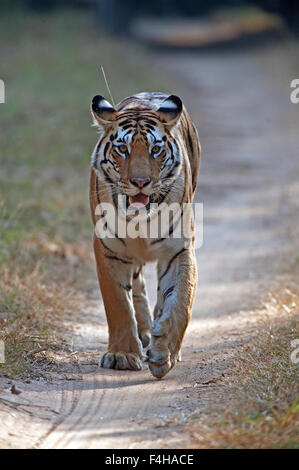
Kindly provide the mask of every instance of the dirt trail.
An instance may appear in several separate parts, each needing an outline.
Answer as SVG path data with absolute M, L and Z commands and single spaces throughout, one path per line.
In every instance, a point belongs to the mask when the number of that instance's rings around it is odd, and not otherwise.
M 23 392 L 19 395 L 10 394 L 8 383 L 2 382 L 5 389 L 0 391 L 1 435 L 1 447 L 70 448 L 138 448 L 177 447 L 184 444 L 184 438 L 180 432 L 186 418 L 196 411 L 204 411 L 208 404 L 220 400 L 226 391 L 224 378 L 235 373 L 230 367 L 231 356 L 236 348 L 247 341 L 255 327 L 261 299 L 278 275 L 281 262 L 290 248 L 285 222 L 292 203 L 290 192 L 292 181 L 298 180 L 299 164 L 296 160 L 296 129 L 299 120 L 298 109 L 289 101 L 289 81 L 282 77 L 273 81 L 265 63 L 275 56 L 272 49 L 262 51 L 245 51 L 202 53 L 164 53 L 152 56 L 155 66 L 168 68 L 182 83 L 180 90 L 173 90 L 183 97 L 198 127 L 203 148 L 203 156 L 197 200 L 204 202 L 204 244 L 197 252 L 199 283 L 192 319 L 183 345 L 182 360 L 163 380 L 152 379 L 146 363 L 142 372 L 112 371 L 97 368 L 95 360 L 106 347 L 107 331 L 103 305 L 96 300 L 98 295 L 95 275 L 90 282 L 94 284 L 94 292 L 74 314 L 75 334 L 73 338 L 73 369 L 71 373 L 57 375 L 51 384 L 39 381 L 19 385 Z M 149 265 L 147 272 L 151 301 L 155 296 L 154 267 Z

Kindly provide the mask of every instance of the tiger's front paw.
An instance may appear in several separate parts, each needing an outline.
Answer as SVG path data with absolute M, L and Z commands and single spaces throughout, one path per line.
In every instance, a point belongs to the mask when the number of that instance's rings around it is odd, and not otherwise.
M 173 367 L 180 357 L 180 345 L 179 338 L 176 333 L 177 327 L 167 319 L 162 322 L 158 317 L 154 323 L 152 330 L 152 342 L 149 353 L 149 368 L 154 377 L 161 378 L 167 374 Z
M 142 370 L 142 363 L 140 357 L 136 353 L 120 352 L 115 353 L 109 352 L 105 352 L 99 361 L 99 366 L 105 368 L 115 369 L 120 370 Z
M 169 350 L 167 350 L 163 352 L 156 352 L 150 349 L 149 354 L 149 367 L 151 372 L 153 376 L 157 378 L 161 378 L 166 375 L 173 366 L 174 362 L 172 363 L 170 356 Z

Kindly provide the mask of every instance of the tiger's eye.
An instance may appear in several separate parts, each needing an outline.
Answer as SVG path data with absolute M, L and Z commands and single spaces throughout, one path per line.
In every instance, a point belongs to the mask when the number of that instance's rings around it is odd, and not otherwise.
M 122 145 L 118 146 L 119 151 L 122 153 L 126 153 L 127 151 L 127 146 L 125 145 Z
M 152 151 L 153 154 L 155 154 L 159 152 L 160 151 L 160 147 L 158 145 L 154 145 L 156 146 L 153 146 Z

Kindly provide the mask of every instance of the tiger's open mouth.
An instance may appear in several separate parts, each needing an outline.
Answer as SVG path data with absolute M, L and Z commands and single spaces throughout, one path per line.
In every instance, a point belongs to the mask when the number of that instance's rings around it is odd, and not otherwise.
M 140 193 L 134 196 L 127 196 L 127 208 L 130 207 L 136 208 L 139 209 L 143 207 L 146 207 L 147 211 L 150 207 L 151 201 L 152 201 L 152 197 L 150 196 L 148 196 L 142 193 Z

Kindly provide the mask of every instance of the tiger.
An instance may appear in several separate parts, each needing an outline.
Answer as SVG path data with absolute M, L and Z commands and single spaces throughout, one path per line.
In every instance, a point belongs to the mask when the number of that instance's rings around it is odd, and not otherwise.
M 188 244 L 183 236 L 172 237 L 173 226 L 170 219 L 168 234 L 159 234 L 155 237 L 145 236 L 132 237 L 118 233 L 117 228 L 109 228 L 109 221 L 105 223 L 106 229 L 112 231 L 112 236 L 101 236 L 94 231 L 93 243 L 98 279 L 107 318 L 109 338 L 107 351 L 100 358 L 99 367 L 121 370 L 141 370 L 143 362 L 147 361 L 152 375 L 159 379 L 166 375 L 180 359 L 181 345 L 190 319 L 197 283 L 197 270 L 194 243 L 194 217 L 191 211 L 183 223 L 191 229 Z M 90 177 L 90 205 L 92 220 L 95 228 L 103 215 L 96 211 L 100 204 L 110 204 L 116 211 L 139 208 L 145 212 L 148 223 L 160 207 L 175 203 L 181 207 L 192 203 L 197 183 L 201 153 L 201 148 L 197 130 L 181 99 L 176 95 L 159 92 L 141 92 L 124 99 L 114 106 L 101 95 L 97 95 L 92 99 L 91 110 L 94 125 L 98 128 L 99 138 L 92 154 Z M 156 261 L 157 269 L 157 300 L 152 315 L 147 295 L 144 274 L 145 263 Z M 130 224 L 131 217 L 126 214 L 125 223 Z

